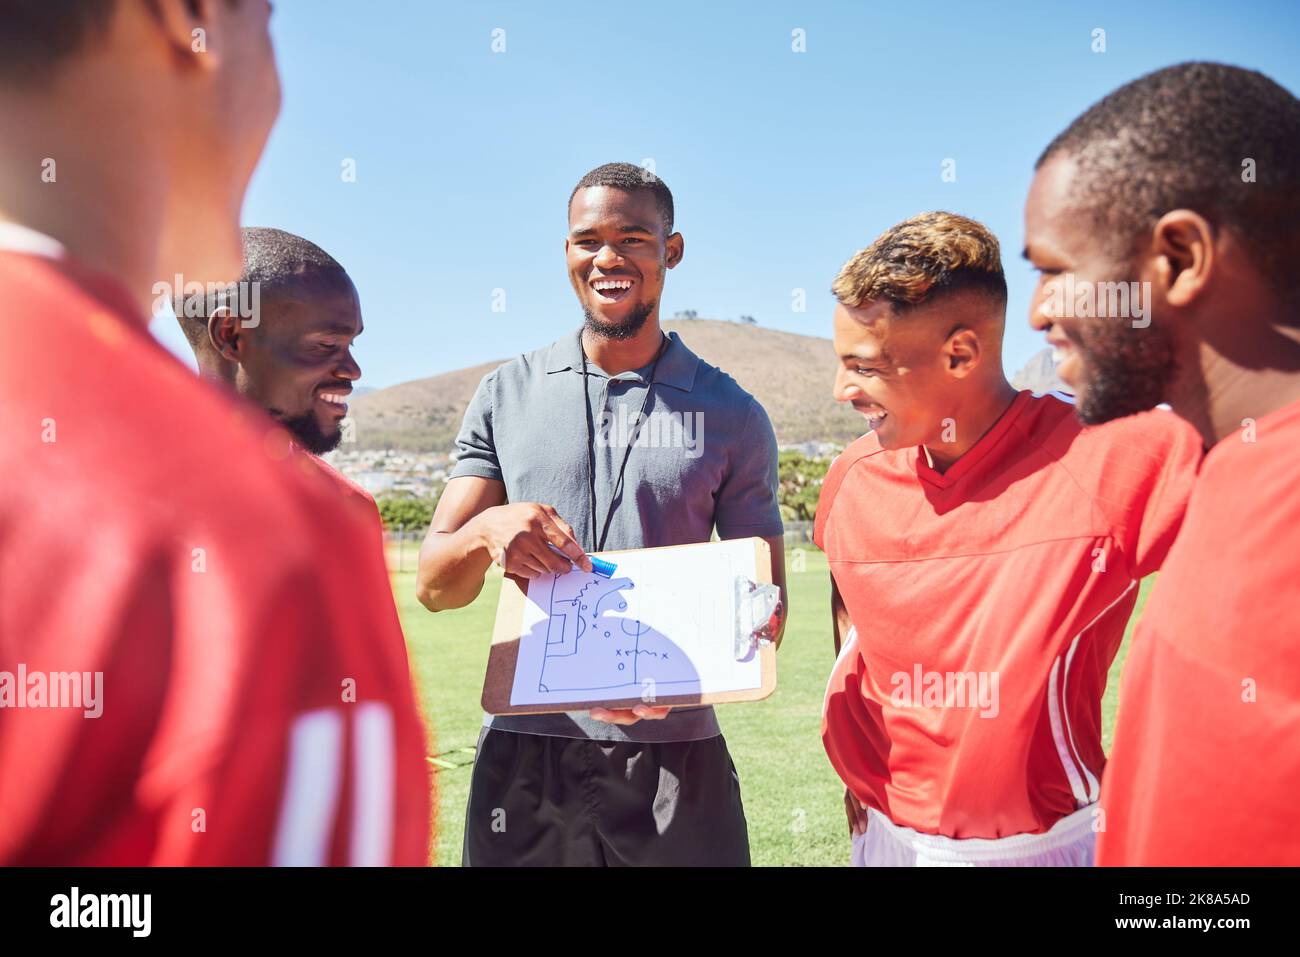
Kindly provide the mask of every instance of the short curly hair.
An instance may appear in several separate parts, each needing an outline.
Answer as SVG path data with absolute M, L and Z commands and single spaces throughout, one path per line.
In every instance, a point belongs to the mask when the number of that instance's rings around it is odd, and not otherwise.
M 343 267 L 318 245 L 297 235 L 280 229 L 267 227 L 244 227 L 241 231 L 243 251 L 243 267 L 239 282 L 243 284 L 256 284 L 263 299 L 270 301 L 300 281 L 327 284 L 342 284 L 352 282 Z M 210 299 L 206 291 L 188 292 L 183 289 L 174 290 L 173 310 L 189 343 L 197 349 L 207 340 L 207 325 L 211 308 L 224 306 L 231 295 L 240 295 L 232 283 Z
M 1295 223 L 1300 216 L 1300 99 L 1261 72 L 1213 62 L 1188 62 L 1151 72 L 1111 92 L 1077 118 L 1044 149 L 1036 169 L 1058 154 L 1074 159 L 1079 171 L 1074 182 L 1076 206 L 1108 241 L 1112 254 L 1124 258 L 1140 248 L 1161 216 L 1174 209 L 1189 208 L 1206 217 L 1214 227 L 1231 226 L 1260 263 L 1263 274 L 1288 298 L 1294 296 L 1293 273 L 1300 246 Z
M 842 304 L 855 308 L 869 302 L 888 301 L 897 313 L 958 292 L 973 290 L 984 294 L 1001 308 L 1006 306 L 1007 290 L 998 241 L 991 231 L 975 220 L 949 212 L 935 211 L 916 215 L 890 228 L 871 244 L 847 260 L 832 285 L 832 292 Z
M 645 189 L 652 193 L 664 227 L 664 236 L 672 235 L 674 224 L 674 204 L 672 195 L 666 184 L 648 169 L 628 163 L 615 162 L 605 164 L 586 173 L 572 190 L 569 200 L 570 207 L 578 191 L 586 188 L 609 187 L 631 192 Z

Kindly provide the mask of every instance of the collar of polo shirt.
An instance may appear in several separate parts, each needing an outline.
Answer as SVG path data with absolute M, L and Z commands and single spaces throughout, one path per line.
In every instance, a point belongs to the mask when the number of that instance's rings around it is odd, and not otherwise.
M 687 392 L 693 389 L 699 359 L 690 352 L 674 331 L 668 334 L 669 343 L 661 358 L 655 374 L 655 384 L 669 386 Z M 547 375 L 571 370 L 581 371 L 582 361 L 580 331 L 574 335 L 564 337 L 550 347 L 546 367 Z M 593 374 L 604 376 L 604 372 L 588 360 L 588 371 Z

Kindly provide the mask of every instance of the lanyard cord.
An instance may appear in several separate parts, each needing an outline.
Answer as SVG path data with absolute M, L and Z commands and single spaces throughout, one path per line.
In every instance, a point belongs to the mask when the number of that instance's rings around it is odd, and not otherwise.
M 603 527 L 597 538 L 597 516 L 595 470 L 595 436 L 593 414 L 587 387 L 588 381 L 587 358 L 579 332 L 579 343 L 582 360 L 582 383 L 584 402 L 584 417 L 587 430 L 589 495 L 591 532 L 594 539 L 594 552 L 603 551 L 633 445 L 639 435 L 654 384 L 657 367 L 670 342 L 668 337 L 664 336 L 651 366 L 645 394 L 633 433 L 629 438 L 623 459 L 617 475 Z

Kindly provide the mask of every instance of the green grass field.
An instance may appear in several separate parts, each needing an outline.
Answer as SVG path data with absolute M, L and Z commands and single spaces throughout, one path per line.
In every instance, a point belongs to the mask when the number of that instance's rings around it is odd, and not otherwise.
M 843 789 L 825 757 L 820 740 L 820 707 L 833 655 L 829 627 L 829 591 L 826 560 L 816 548 L 806 548 L 806 570 L 789 574 L 791 612 L 778 660 L 778 690 L 766 701 L 718 707 L 720 721 L 740 776 L 755 865 L 839 865 L 847 862 L 848 844 L 842 801 Z M 472 756 L 482 719 L 479 699 L 501 577 L 491 575 L 478 601 L 463 610 L 430 615 L 414 598 L 414 572 L 408 571 L 392 576 L 426 716 L 433 731 L 438 760 L 457 766 L 436 770 L 439 804 L 435 863 L 457 866 Z M 1118 671 L 1128 647 L 1127 635 L 1110 677 L 1103 707 L 1104 744 L 1109 748 L 1117 700 Z M 1143 583 L 1139 612 L 1151 582 Z

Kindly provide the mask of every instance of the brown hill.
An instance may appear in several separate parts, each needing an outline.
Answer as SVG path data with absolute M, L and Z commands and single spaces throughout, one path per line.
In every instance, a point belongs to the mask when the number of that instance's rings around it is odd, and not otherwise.
M 676 332 L 696 354 L 732 375 L 743 388 L 755 395 L 767 410 L 781 445 L 828 441 L 845 444 L 865 431 L 860 417 L 830 398 L 835 362 L 830 340 L 726 321 L 691 319 L 664 321 L 664 329 Z M 354 398 L 351 404 L 359 447 L 431 451 L 450 451 L 466 408 L 481 377 L 502 363 L 492 362 L 382 389 Z

